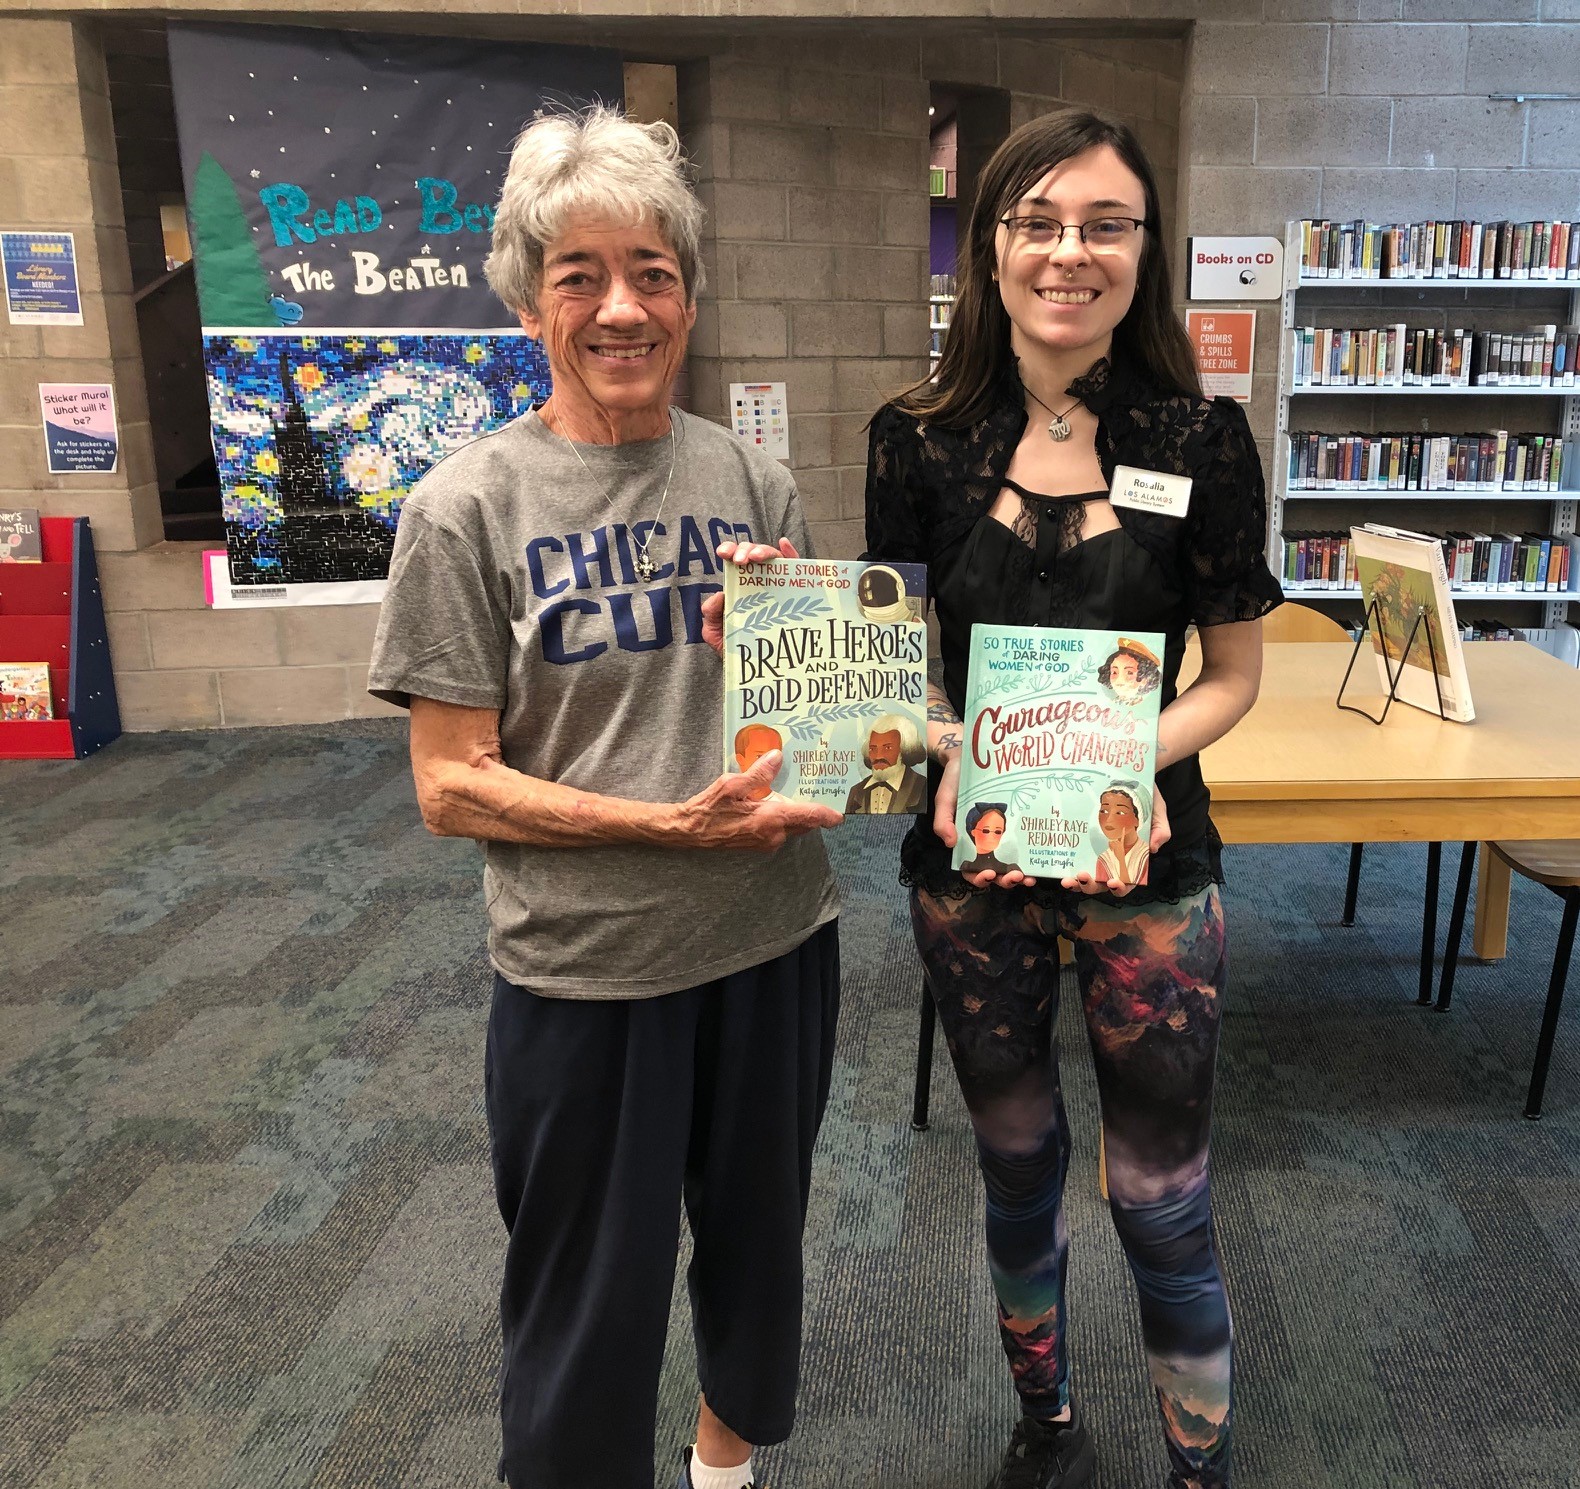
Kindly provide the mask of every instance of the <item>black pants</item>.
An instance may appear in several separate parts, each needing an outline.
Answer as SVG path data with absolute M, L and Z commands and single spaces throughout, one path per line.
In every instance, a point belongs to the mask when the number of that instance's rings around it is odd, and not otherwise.
M 680 1201 L 683 1195 L 695 1247 L 688 1278 L 702 1392 L 723 1423 L 752 1444 L 779 1443 L 791 1430 L 799 1365 L 802 1301 L 802 1238 L 814 1142 L 828 1096 L 839 995 L 838 928 L 832 922 L 774 961 L 693 989 L 637 1001 L 545 999 L 496 977 L 487 1046 L 486 1083 L 496 1194 L 510 1236 L 501 1295 L 503 1475 L 513 1489 L 651 1489 L 658 1388 L 678 1246 Z

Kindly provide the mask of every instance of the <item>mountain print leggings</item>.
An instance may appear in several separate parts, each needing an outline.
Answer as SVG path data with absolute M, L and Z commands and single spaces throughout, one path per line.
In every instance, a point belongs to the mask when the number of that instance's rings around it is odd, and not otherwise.
M 1188 899 L 1133 907 L 1068 893 L 1057 911 L 1035 903 L 1025 889 L 976 893 L 961 901 L 912 890 L 912 915 L 918 946 L 975 1132 L 986 1188 L 987 1246 L 1003 1344 L 1023 1408 L 1029 1416 L 1055 1417 L 1070 1400 L 1064 1293 L 1068 1243 L 1062 1199 L 1071 1142 L 1058 1078 L 1058 934 L 1074 941 L 1076 971 L 1100 1091 L 1111 1213 L 1139 1291 L 1143 1338 L 1162 1414 L 1173 1489 L 1220 1489 L 1228 1484 L 1232 1417 L 1232 1330 L 1212 1232 L 1208 1172 L 1212 1084 L 1227 966 L 1220 892 L 1211 886 Z

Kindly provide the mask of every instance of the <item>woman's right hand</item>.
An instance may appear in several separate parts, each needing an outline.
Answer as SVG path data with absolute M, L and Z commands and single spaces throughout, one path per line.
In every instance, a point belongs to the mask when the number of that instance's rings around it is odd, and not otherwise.
M 933 829 L 937 837 L 951 850 L 959 839 L 955 824 L 958 802 L 960 767 L 960 757 L 958 751 L 950 756 L 934 792 Z M 1036 880 L 1027 876 L 1012 867 L 1001 875 L 989 870 L 973 873 L 961 872 L 967 884 L 980 888 L 995 884 L 1003 888 L 1034 884 Z
M 782 751 L 770 751 L 744 772 L 723 774 L 702 791 L 677 807 L 681 840 L 685 846 L 714 849 L 732 849 L 772 853 L 788 840 L 816 829 L 836 827 L 843 822 L 843 815 L 831 808 L 808 803 L 765 799 L 782 764 Z

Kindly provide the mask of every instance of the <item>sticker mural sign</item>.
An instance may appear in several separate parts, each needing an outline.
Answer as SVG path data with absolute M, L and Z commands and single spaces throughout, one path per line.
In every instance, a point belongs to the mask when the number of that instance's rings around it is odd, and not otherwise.
M 623 97 L 618 54 L 592 49 L 389 37 L 276 27 L 172 25 L 169 33 L 173 83 L 204 336 L 213 439 L 224 503 L 231 583 L 277 589 L 279 602 L 332 600 L 334 584 L 384 578 L 401 503 L 417 477 L 444 455 L 542 401 L 549 391 L 547 362 L 488 288 L 481 273 L 512 140 L 543 108 Z

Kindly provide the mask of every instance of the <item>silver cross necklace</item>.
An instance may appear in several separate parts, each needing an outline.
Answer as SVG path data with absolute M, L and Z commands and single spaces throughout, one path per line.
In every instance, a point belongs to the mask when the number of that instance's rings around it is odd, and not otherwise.
M 677 454 L 675 415 L 670 413 L 671 461 L 659 504 L 651 523 L 647 527 L 647 537 L 639 539 L 636 535 L 636 524 L 626 527 L 637 553 L 635 571 L 642 583 L 652 582 L 657 570 L 657 565 L 648 550 L 662 513 L 674 472 Z M 561 436 L 569 446 L 588 477 L 603 495 L 610 512 L 618 520 L 619 514 L 605 487 L 594 476 L 573 440 L 561 430 Z

